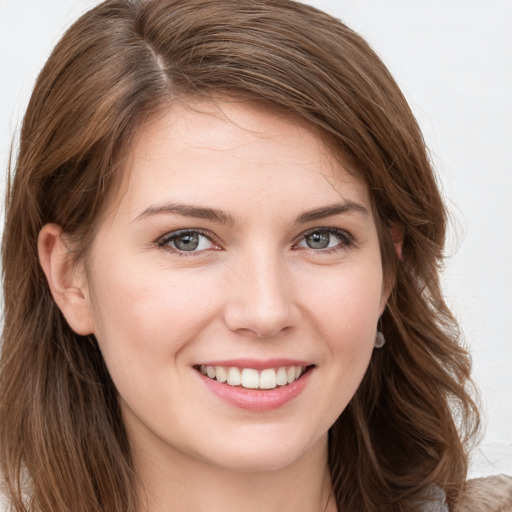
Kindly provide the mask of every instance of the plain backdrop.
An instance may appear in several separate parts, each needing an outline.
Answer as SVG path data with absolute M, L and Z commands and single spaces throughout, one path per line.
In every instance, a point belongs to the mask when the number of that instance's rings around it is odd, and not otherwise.
M 424 132 L 452 217 L 452 223 L 447 253 L 449 257 L 443 277 L 447 300 L 461 323 L 466 342 L 471 348 L 474 364 L 474 377 L 481 391 L 485 430 L 481 443 L 473 455 L 471 476 L 482 476 L 499 472 L 512 473 L 512 120 L 512 0 L 310 0 L 309 3 L 338 17 L 365 37 L 389 67 L 410 103 Z M 0 167 L 2 180 L 6 171 L 10 145 L 17 132 L 35 79 L 50 51 L 65 29 L 82 13 L 99 2 L 92 0 L 0 0 Z

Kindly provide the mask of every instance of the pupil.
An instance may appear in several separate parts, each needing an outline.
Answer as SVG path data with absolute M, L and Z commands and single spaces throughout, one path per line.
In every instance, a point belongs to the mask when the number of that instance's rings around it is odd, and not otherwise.
M 316 232 L 312 233 L 306 237 L 306 241 L 307 245 L 311 248 L 318 249 L 323 249 L 329 246 L 330 237 L 329 234 L 324 232 Z
M 199 243 L 199 237 L 197 233 L 188 233 L 190 234 L 185 234 L 178 237 L 175 241 L 175 246 L 180 250 L 186 251 L 190 251 L 194 250 L 198 247 Z

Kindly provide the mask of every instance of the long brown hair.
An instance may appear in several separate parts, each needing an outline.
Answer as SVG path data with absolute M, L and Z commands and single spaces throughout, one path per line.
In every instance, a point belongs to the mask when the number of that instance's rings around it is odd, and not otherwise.
M 389 72 L 363 39 L 339 21 L 309 6 L 286 0 L 108 0 L 80 18 L 63 37 L 40 74 L 24 119 L 16 168 L 8 189 L 6 222 L 2 246 L 5 311 L 0 381 L 0 458 L 5 488 L 15 511 L 135 512 L 138 507 L 128 441 L 121 419 L 116 392 L 93 336 L 81 337 L 71 330 L 54 302 L 38 261 L 36 237 L 44 224 L 54 221 L 77 243 L 76 259 L 86 255 L 102 210 L 123 171 L 123 160 L 139 125 L 174 99 L 222 94 L 265 103 L 310 123 L 369 188 L 379 233 L 385 276 L 394 287 L 379 326 L 389 343 L 374 354 L 360 389 L 329 432 L 329 463 L 338 510 L 360 512 L 413 511 L 415 503 L 435 485 L 445 488 L 449 503 L 454 502 L 466 476 L 468 442 L 478 426 L 478 412 L 468 391 L 470 364 L 466 351 L 461 347 L 457 325 L 443 299 L 439 283 L 447 216 L 417 123 Z M 392 225 L 403 235 L 403 252 L 400 261 L 393 248 Z

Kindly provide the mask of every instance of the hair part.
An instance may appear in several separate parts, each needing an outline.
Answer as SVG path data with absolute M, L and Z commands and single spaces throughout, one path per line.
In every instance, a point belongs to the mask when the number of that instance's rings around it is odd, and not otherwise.
M 80 18 L 61 39 L 38 78 L 23 123 L 16 169 L 8 190 L 6 223 L 2 245 L 5 311 L 0 381 L 0 462 L 14 511 L 136 512 L 139 503 L 128 442 L 120 414 L 116 392 L 93 336 L 81 337 L 71 330 L 54 302 L 37 258 L 37 236 L 45 223 L 56 222 L 75 243 L 74 258 L 83 258 L 91 244 L 101 216 L 122 179 L 125 159 L 140 126 L 174 101 L 223 95 L 268 104 L 303 120 L 320 133 L 353 174 L 368 184 L 378 230 L 385 276 L 393 289 L 380 325 L 389 343 L 373 355 L 367 374 L 353 399 L 329 432 L 329 461 L 338 510 L 410 511 L 434 484 L 446 489 L 449 503 L 455 502 L 466 475 L 468 442 L 479 426 L 477 409 L 468 391 L 471 361 L 461 345 L 457 325 L 443 299 L 439 282 L 446 228 L 446 214 L 420 131 L 404 98 L 385 66 L 362 38 L 334 18 L 311 7 L 286 0 L 108 0 Z M 392 224 L 403 228 L 403 252 L 399 261 L 389 232 Z

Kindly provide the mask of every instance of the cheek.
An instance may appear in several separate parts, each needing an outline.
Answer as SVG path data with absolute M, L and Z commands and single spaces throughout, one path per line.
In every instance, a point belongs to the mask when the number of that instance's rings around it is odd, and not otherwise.
M 382 284 L 382 273 L 378 264 L 361 267 L 344 268 L 338 271 L 334 270 L 327 276 L 312 281 L 316 286 L 307 285 L 301 282 L 300 287 L 311 291 L 303 299 L 307 304 L 307 308 L 315 317 L 320 327 L 355 335 L 358 333 L 371 332 L 375 334 L 378 319 L 380 315 L 383 295 Z
M 142 411 L 141 416 L 145 418 L 159 418 L 163 409 L 173 410 L 173 401 L 164 390 L 180 390 L 180 395 L 186 403 L 189 389 L 181 384 L 187 381 L 188 359 L 187 349 L 193 345 L 198 336 L 212 320 L 214 301 L 208 289 L 208 283 L 203 282 L 201 291 L 194 287 L 195 280 L 171 278 L 170 273 L 131 273 L 129 279 L 122 278 L 122 272 L 112 272 L 96 276 L 95 303 L 97 326 L 95 334 L 108 370 L 124 404 L 131 410 Z M 189 397 L 189 403 L 194 403 L 194 397 Z M 198 295 L 203 297 L 198 301 Z
M 318 274 L 315 280 L 318 286 L 309 286 L 310 293 L 303 300 L 303 310 L 308 312 L 310 329 L 309 333 L 320 353 L 318 375 L 322 382 L 322 392 L 318 393 L 310 412 L 313 417 L 322 417 L 325 429 L 330 428 L 352 399 L 367 370 L 373 350 L 382 292 L 382 276 L 378 265 L 370 265 L 359 268 L 355 266 L 338 269 L 328 277 L 321 278 Z
M 323 361 L 332 371 L 331 375 L 333 379 L 332 385 L 344 387 L 343 396 L 338 395 L 342 402 L 347 401 L 355 391 L 365 372 L 369 363 L 374 346 L 377 324 L 380 315 L 382 292 L 382 277 L 380 266 L 376 265 L 363 268 L 353 268 L 333 274 L 332 278 L 323 280 L 323 287 L 316 288 L 308 299 L 309 307 L 312 323 L 318 342 L 323 344 L 326 350 Z
M 114 271 L 97 273 L 95 277 L 94 298 L 95 335 L 111 372 L 129 369 L 133 371 L 138 370 L 150 373 L 164 361 L 171 361 L 210 320 L 214 313 L 216 301 L 214 288 L 205 280 L 198 284 L 197 279 L 190 280 L 169 272 L 132 272 L 126 274 L 118 269 Z

